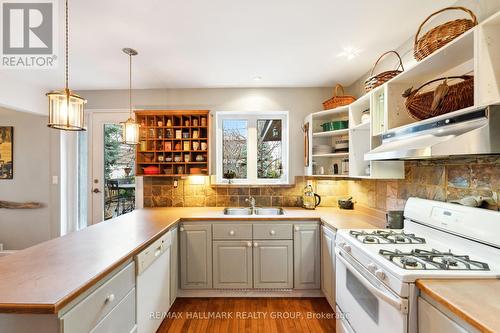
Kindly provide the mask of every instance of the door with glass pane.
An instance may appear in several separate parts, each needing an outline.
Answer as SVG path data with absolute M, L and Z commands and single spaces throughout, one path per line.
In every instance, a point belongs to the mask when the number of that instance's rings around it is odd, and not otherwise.
M 92 116 L 92 141 L 90 145 L 92 160 L 91 185 L 92 221 L 93 224 L 127 213 L 135 209 L 135 146 L 123 144 L 121 142 L 122 136 L 120 123 L 128 118 L 128 112 L 94 112 Z

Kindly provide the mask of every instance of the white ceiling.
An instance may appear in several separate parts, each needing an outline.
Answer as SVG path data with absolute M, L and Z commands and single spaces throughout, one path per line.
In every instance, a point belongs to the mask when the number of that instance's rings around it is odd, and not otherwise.
M 71 46 L 71 88 L 77 90 L 128 88 L 128 58 L 120 51 L 124 47 L 134 47 L 140 52 L 134 59 L 134 88 L 233 87 L 305 87 L 332 86 L 336 81 L 348 85 L 367 71 L 382 52 L 399 46 L 414 34 L 418 25 L 428 14 L 455 1 L 452 0 L 377 0 L 186 0 L 70 0 Z M 23 81 L 48 90 L 63 87 L 63 68 L 62 63 L 57 70 L 17 70 L 15 76 Z M 359 56 L 350 61 L 338 56 L 346 46 L 361 50 Z M 262 80 L 257 82 L 253 79 L 261 75 Z M 60 9 L 62 29 L 63 17 Z

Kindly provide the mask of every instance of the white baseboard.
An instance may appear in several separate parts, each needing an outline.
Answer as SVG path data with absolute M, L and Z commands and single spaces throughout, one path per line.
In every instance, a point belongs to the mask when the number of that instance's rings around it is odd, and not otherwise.
M 185 290 L 179 289 L 177 293 L 177 297 L 195 298 L 196 297 L 209 297 L 250 297 L 254 298 L 261 297 L 276 297 L 280 298 L 287 297 L 291 298 L 304 297 L 325 297 L 321 290 L 306 290 L 284 289 L 213 289 L 191 290 Z

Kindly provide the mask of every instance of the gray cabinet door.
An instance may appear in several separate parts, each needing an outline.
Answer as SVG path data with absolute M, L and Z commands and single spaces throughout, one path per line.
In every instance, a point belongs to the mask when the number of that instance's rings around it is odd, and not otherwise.
M 296 224 L 294 227 L 294 289 L 320 289 L 320 277 L 321 273 L 320 260 L 320 249 L 319 224 L 308 223 L 310 224 Z
M 175 227 L 170 231 L 171 235 L 170 261 L 170 305 L 171 307 L 177 296 L 178 284 L 178 277 L 179 273 L 178 268 L 178 248 L 179 244 L 178 239 L 178 227 Z
M 254 270 L 253 274 L 254 278 L 254 288 L 293 288 L 293 241 L 289 240 L 266 240 L 262 241 L 254 240 L 253 256 L 254 264 Z
M 211 224 L 194 224 L 192 225 L 182 225 L 179 230 L 180 234 L 181 275 L 181 288 L 186 289 L 205 289 L 212 288 L 212 245 Z
M 321 244 L 322 276 L 321 288 L 331 306 L 335 305 L 335 239 L 335 233 L 329 228 L 322 226 Z
M 249 239 L 248 241 L 213 241 L 213 284 L 214 288 L 226 289 L 243 288 L 252 288 L 252 243 Z

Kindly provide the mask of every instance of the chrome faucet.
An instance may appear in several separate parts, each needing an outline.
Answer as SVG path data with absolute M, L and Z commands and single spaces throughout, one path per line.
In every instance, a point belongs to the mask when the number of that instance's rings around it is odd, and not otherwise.
M 250 205 L 252 209 L 252 211 L 254 211 L 256 203 L 255 198 L 253 196 L 249 196 L 249 197 L 245 199 L 245 202 L 248 202 Z

